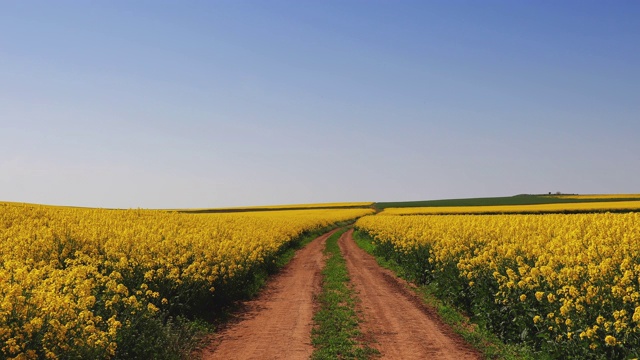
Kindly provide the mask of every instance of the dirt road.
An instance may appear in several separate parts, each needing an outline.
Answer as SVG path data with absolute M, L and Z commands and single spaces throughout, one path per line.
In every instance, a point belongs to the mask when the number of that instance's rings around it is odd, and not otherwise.
M 304 248 L 298 251 L 293 260 L 277 275 L 270 282 L 258 298 L 245 304 L 246 311 L 214 337 L 210 347 L 203 352 L 203 359 L 309 359 L 313 351 L 311 343 L 312 318 L 315 310 L 314 298 L 321 290 L 321 272 L 324 266 L 323 250 L 327 239 L 335 230 L 314 240 Z M 374 258 L 359 248 L 352 239 L 352 229 L 340 237 L 339 245 L 346 260 L 351 279 L 360 298 L 364 321 L 361 325 L 366 338 L 374 341 L 369 345 L 380 350 L 383 359 L 479 359 L 479 355 L 440 321 L 404 284 L 389 271 L 379 267 Z
M 326 240 L 335 230 L 317 238 L 296 253 L 292 261 L 278 274 L 270 282 L 257 298 L 245 304 L 246 310 L 237 323 L 231 324 L 214 338 L 211 348 L 204 350 L 203 359 L 309 359 L 313 351 L 311 340 L 312 319 L 314 312 L 314 295 L 321 291 L 321 274 L 324 264 L 323 251 Z
M 404 281 L 394 276 L 392 272 L 380 267 L 374 258 L 358 247 L 352 239 L 353 230 L 349 230 L 339 239 L 339 244 L 346 261 L 351 280 L 361 300 L 364 321 L 361 325 L 363 333 L 374 338 L 376 342 L 369 345 L 380 350 L 383 359 L 480 359 L 479 354 L 468 345 L 449 328 L 438 319 L 433 310 L 425 306 L 417 296 L 406 287 Z

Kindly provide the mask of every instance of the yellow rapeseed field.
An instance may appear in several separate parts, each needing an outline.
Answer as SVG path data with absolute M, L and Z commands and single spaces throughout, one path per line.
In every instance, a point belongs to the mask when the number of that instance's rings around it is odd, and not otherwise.
M 276 205 L 253 206 L 241 207 L 215 208 L 201 208 L 179 209 L 169 209 L 172 210 L 190 212 L 204 212 L 208 211 L 215 212 L 221 212 L 250 211 L 273 210 L 302 209 L 318 209 L 322 208 L 326 209 L 331 208 L 345 208 L 368 207 L 372 206 L 373 202 L 341 202 L 339 203 L 324 203 L 302 204 Z
M 494 213 L 498 214 L 519 213 L 545 213 L 601 211 L 635 211 L 640 210 L 640 200 L 635 201 L 585 202 L 571 203 L 534 204 L 528 205 L 499 205 L 477 206 L 414 207 L 398 208 L 387 208 L 379 215 L 398 215 L 443 214 L 483 214 Z
M 559 357 L 582 358 L 602 357 L 609 358 L 637 357 L 640 347 L 640 213 L 602 214 L 484 215 L 367 216 L 357 220 L 356 227 L 372 236 L 383 255 L 397 260 L 413 278 L 426 283 L 436 283 L 440 294 L 465 310 L 483 319 L 503 338 L 512 341 L 526 341 Z
M 118 210 L 62 208 L 6 203 L 0 205 L 0 342 L 0 358 L 30 359 L 83 358 L 90 359 L 109 358 L 118 352 L 118 342 L 127 334 L 136 336 L 130 329 L 162 312 L 180 313 L 200 302 L 227 296 L 226 292 L 243 285 L 253 269 L 273 261 L 283 246 L 303 233 L 370 213 L 369 209 L 343 209 L 258 212 L 231 214 L 183 214 L 172 212 L 145 210 Z

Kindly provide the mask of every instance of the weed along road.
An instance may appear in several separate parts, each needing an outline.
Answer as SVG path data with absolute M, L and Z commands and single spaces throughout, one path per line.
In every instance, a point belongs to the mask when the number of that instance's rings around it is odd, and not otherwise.
M 374 258 L 358 247 L 352 238 L 353 230 L 348 230 L 340 239 L 339 244 L 347 265 L 351 281 L 360 297 L 364 321 L 361 325 L 363 333 L 376 339 L 370 345 L 380 351 L 383 359 L 479 359 L 480 355 L 437 318 L 435 311 L 426 307 L 416 295 L 406 288 L 403 280 L 399 279 L 389 271 L 380 267 Z
M 320 291 L 322 278 L 321 273 L 324 263 L 323 250 L 327 238 L 337 230 L 334 230 L 317 238 L 296 253 L 293 259 L 266 287 L 256 299 L 246 303 L 246 310 L 235 323 L 231 324 L 215 337 L 211 348 L 205 350 L 203 359 L 309 359 L 313 351 L 311 340 L 311 332 L 313 324 L 314 298 Z

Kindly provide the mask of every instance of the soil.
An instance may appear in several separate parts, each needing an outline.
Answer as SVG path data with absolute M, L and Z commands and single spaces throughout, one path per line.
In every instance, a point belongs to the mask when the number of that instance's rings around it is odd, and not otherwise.
M 481 355 L 439 319 L 434 310 L 426 306 L 416 294 L 410 290 L 407 282 L 398 278 L 390 271 L 379 266 L 374 258 L 356 245 L 352 238 L 353 230 L 348 230 L 339 240 L 340 247 L 347 264 L 352 283 L 361 301 L 360 306 L 363 319 L 361 329 L 367 338 L 374 338 L 374 342 L 368 345 L 379 350 L 383 359 L 480 359 Z
M 311 342 L 312 318 L 318 306 L 314 300 L 321 290 L 322 278 L 321 272 L 325 262 L 323 251 L 327 239 L 335 230 L 319 237 L 297 252 L 294 258 L 280 273 L 273 277 L 258 297 L 243 304 L 243 311 L 212 338 L 211 345 L 202 352 L 203 359 L 309 359 L 313 351 Z M 383 359 L 480 359 L 481 355 L 467 344 L 438 318 L 433 309 L 429 308 L 408 288 L 408 284 L 394 275 L 391 271 L 381 268 L 374 258 L 358 247 L 352 239 L 353 230 L 348 230 L 338 241 L 346 261 L 352 283 L 361 301 L 358 306 L 363 320 L 361 327 L 364 339 L 368 341 L 370 346 L 379 350 Z
M 312 320 L 315 310 L 315 296 L 321 292 L 322 277 L 321 272 L 325 265 L 323 251 L 327 238 L 337 230 L 334 230 L 317 238 L 296 253 L 292 261 L 270 280 L 266 287 L 257 298 L 243 304 L 243 312 L 225 328 L 213 337 L 211 345 L 203 351 L 203 359 L 309 359 L 313 351 L 311 340 Z

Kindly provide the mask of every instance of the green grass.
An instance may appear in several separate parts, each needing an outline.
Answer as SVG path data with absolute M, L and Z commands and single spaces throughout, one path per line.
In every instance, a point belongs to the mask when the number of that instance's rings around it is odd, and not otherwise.
M 590 199 L 574 199 L 556 198 L 551 195 L 515 195 L 517 196 L 501 197 L 471 198 L 434 200 L 418 201 L 394 202 L 380 202 L 374 203 L 375 208 L 379 210 L 394 207 L 438 207 L 461 206 L 481 206 L 504 205 L 525 205 L 542 204 L 565 203 L 592 202 L 627 201 L 631 201 L 638 200 L 638 198 L 612 198 Z
M 485 358 L 492 359 L 525 360 L 550 359 L 546 354 L 537 353 L 527 346 L 519 344 L 505 344 L 498 337 L 492 333 L 482 323 L 474 323 L 474 321 L 453 306 L 444 302 L 435 295 L 435 290 L 432 285 L 425 285 L 416 287 L 414 290 L 422 299 L 424 303 L 436 310 L 441 319 L 470 344 L 484 354 Z M 403 273 L 402 267 L 392 260 L 387 260 L 375 254 L 376 246 L 369 236 L 359 231 L 355 231 L 353 236 L 354 240 L 359 247 L 375 257 L 379 265 L 393 271 L 398 275 L 402 277 Z
M 202 320 L 196 319 L 188 319 L 181 317 L 174 318 L 166 316 L 161 317 L 141 318 L 130 328 L 125 329 L 129 334 L 118 334 L 121 338 L 113 360 L 145 359 L 174 360 L 192 359 L 195 351 L 204 347 L 211 340 L 207 337 L 214 329 L 213 325 Z
M 288 247 L 281 251 L 281 252 L 276 260 L 276 266 L 278 270 L 288 264 L 294 256 L 297 250 L 302 248 L 318 237 L 334 229 L 341 227 L 349 226 L 355 222 L 355 220 L 345 221 L 336 223 L 328 227 L 320 229 L 315 230 L 305 234 L 299 239 L 290 243 Z
M 312 341 L 315 349 L 311 359 L 367 359 L 377 355 L 377 351 L 361 341 L 358 313 L 355 309 L 357 298 L 351 286 L 345 261 L 340 252 L 337 241 L 346 230 L 340 230 L 327 239 L 325 253 L 328 257 L 323 274 L 323 289 L 318 298 L 321 308 L 314 316 L 315 326 L 312 333 Z

